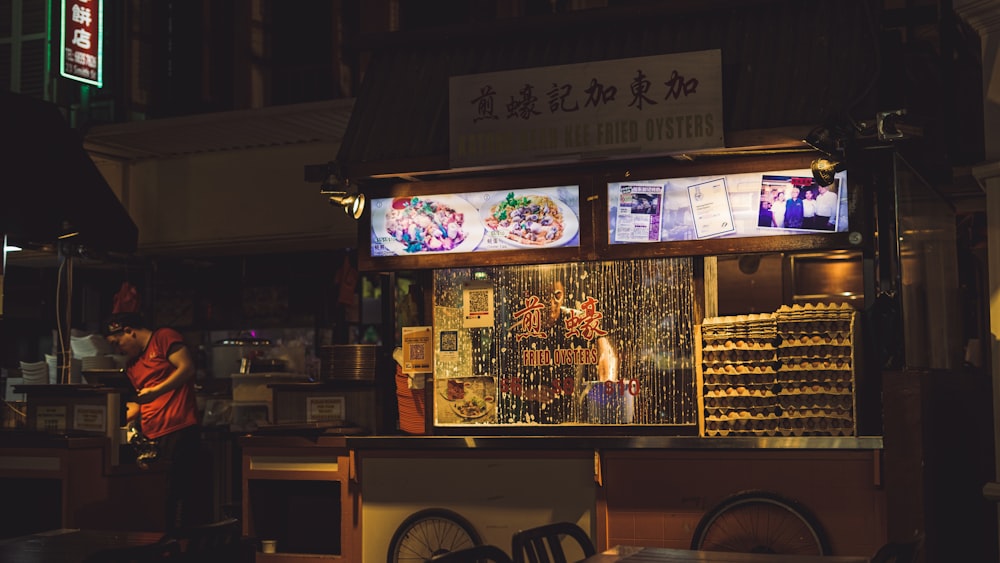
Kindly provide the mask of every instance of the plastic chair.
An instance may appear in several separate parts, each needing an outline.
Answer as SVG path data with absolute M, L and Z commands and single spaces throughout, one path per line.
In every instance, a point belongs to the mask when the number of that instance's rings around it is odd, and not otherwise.
M 897 542 L 890 542 L 882 546 L 871 559 L 871 563 L 916 563 L 922 546 L 922 536 L 905 541 Z
M 172 561 L 180 555 L 180 544 L 174 539 L 161 540 L 154 544 L 146 545 L 110 548 L 93 553 L 84 559 L 84 563 L 151 563 L 163 561 Z
M 516 532 L 512 538 L 513 563 L 568 563 L 561 542 L 562 536 L 568 536 L 574 539 L 581 547 L 585 558 L 596 554 L 596 549 L 592 541 L 585 531 L 575 524 L 570 522 L 558 522 Z
M 497 563 L 512 563 L 511 558 L 501 549 L 495 545 L 483 544 L 436 556 L 429 560 L 433 563 L 484 563 L 488 562 Z

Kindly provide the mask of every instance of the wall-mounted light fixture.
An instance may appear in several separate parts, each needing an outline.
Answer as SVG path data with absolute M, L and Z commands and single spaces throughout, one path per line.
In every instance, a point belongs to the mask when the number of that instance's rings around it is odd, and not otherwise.
M 334 206 L 339 206 L 343 207 L 346 213 L 355 219 L 359 219 L 363 213 L 366 201 L 363 193 L 349 194 L 343 191 L 322 191 L 323 194 L 329 195 L 329 203 Z
M 832 185 L 835 181 L 835 174 L 846 169 L 842 162 L 825 157 L 821 157 L 812 161 L 810 167 L 814 178 L 819 186 L 825 187 Z
M 331 161 L 324 165 L 305 165 L 305 181 L 322 181 L 320 188 L 320 193 L 329 196 L 328 201 L 330 205 L 343 208 L 348 215 L 355 219 L 359 219 L 363 214 L 366 202 L 365 196 L 362 192 L 350 193 L 350 180 L 342 174 L 336 162 Z
M 812 161 L 810 167 L 814 178 L 819 186 L 828 186 L 834 183 L 835 174 L 845 169 L 843 162 L 846 145 L 851 139 L 850 130 L 835 124 L 828 124 L 812 129 L 803 141 L 811 147 L 825 155 Z
M 818 184 L 825 186 L 832 184 L 836 173 L 845 170 L 849 145 L 854 147 L 865 141 L 891 142 L 923 136 L 923 127 L 913 122 L 906 109 L 896 109 L 876 113 L 874 119 L 865 121 L 856 121 L 847 116 L 830 120 L 823 125 L 813 129 L 802 141 L 824 155 L 811 162 L 811 170 Z

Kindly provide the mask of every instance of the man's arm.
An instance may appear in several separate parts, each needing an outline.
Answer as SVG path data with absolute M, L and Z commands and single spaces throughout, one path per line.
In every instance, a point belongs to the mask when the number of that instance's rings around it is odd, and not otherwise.
M 148 387 L 139 391 L 138 396 L 140 404 L 149 402 L 168 391 L 181 387 L 184 383 L 194 375 L 195 371 L 194 363 L 186 346 L 181 345 L 168 355 L 168 360 L 175 368 L 173 372 L 162 382 L 154 386 Z

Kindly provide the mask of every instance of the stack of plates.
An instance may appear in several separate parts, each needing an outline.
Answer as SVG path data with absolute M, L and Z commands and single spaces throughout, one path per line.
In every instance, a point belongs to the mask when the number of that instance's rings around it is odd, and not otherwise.
M 96 334 L 91 334 L 83 336 L 71 336 L 71 347 L 74 358 L 83 358 L 97 356 L 102 356 L 112 352 L 110 345 L 103 336 Z
M 58 358 L 54 355 L 47 354 L 45 355 L 48 372 L 49 383 L 55 384 L 63 382 L 58 370 Z M 81 374 L 82 366 L 82 359 L 71 358 L 70 363 L 70 373 L 68 383 L 80 383 L 82 380 Z
M 97 370 L 116 369 L 115 359 L 109 355 L 100 355 L 96 356 L 84 357 L 80 358 L 81 366 L 82 370 Z
M 21 361 L 20 364 L 24 385 L 31 385 L 48 384 L 50 379 L 50 371 L 46 361 L 30 362 Z
M 370 344 L 368 345 L 329 345 L 321 347 L 321 378 L 328 379 L 373 380 L 375 376 L 376 352 L 376 345 Z

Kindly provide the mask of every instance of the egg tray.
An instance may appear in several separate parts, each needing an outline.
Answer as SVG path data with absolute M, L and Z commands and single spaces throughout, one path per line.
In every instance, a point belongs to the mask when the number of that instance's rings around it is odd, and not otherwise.
M 703 350 L 702 357 L 703 364 L 724 364 L 728 363 L 737 364 L 753 364 L 773 362 L 778 359 L 778 349 L 774 348 L 769 349 L 737 350 Z
M 706 437 L 809 437 L 813 436 L 818 437 L 849 437 L 855 435 L 853 427 L 833 430 L 821 431 L 808 431 L 803 429 L 789 430 L 782 429 L 766 430 L 739 430 L 719 429 L 708 431 L 703 435 Z
M 773 371 L 767 372 L 751 373 L 741 374 L 737 376 L 726 373 L 709 373 L 703 375 L 703 381 L 705 385 L 720 386 L 747 385 L 758 385 L 765 384 L 770 386 L 778 382 L 777 376 L 779 372 Z

